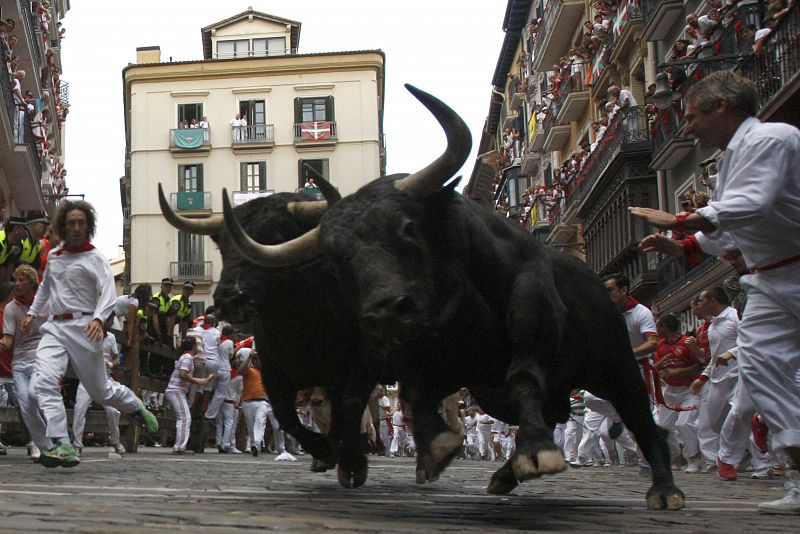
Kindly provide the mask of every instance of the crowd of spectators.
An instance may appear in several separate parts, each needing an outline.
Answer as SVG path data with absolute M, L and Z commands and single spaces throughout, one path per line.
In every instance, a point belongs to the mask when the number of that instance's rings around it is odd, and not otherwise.
M 14 123 L 14 139 L 17 144 L 26 144 L 26 132 L 29 132 L 43 170 L 43 175 L 47 176 L 54 195 L 62 196 L 69 193 L 65 183 L 66 172 L 59 156 L 51 152 L 51 139 L 59 134 L 61 125 L 66 119 L 69 110 L 62 100 L 60 74 L 55 52 L 48 34 L 52 16 L 50 4 L 46 0 L 41 2 L 29 2 L 31 17 L 36 20 L 41 34 L 45 60 L 40 72 L 41 86 L 39 90 L 42 98 L 36 98 L 33 91 L 25 88 L 25 80 L 29 78 L 26 72 L 19 68 L 20 58 L 14 53 L 19 39 L 15 33 L 16 23 L 11 17 L 0 21 L 0 41 L 10 84 L 8 88 L 12 94 L 17 113 Z M 59 39 L 63 38 L 65 30 L 59 26 Z M 54 110 L 50 105 L 51 97 L 54 104 Z

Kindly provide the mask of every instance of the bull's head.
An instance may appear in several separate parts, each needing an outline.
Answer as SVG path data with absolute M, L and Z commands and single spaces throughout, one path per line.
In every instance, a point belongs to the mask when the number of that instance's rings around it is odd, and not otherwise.
M 447 320 L 455 308 L 450 297 L 441 300 L 436 296 L 442 287 L 452 284 L 443 268 L 442 255 L 451 249 L 441 228 L 446 224 L 454 185 L 443 187 L 467 159 L 471 146 L 471 137 L 465 123 L 453 110 L 434 97 L 409 85 L 405 86 L 434 115 L 444 130 L 447 138 L 447 147 L 444 153 L 426 167 L 410 175 L 392 175 L 375 180 L 340 202 L 322 217 L 320 226 L 295 240 L 273 246 L 258 244 L 246 234 L 238 223 L 229 203 L 225 203 L 224 220 L 229 234 L 250 261 L 271 266 L 286 266 L 321 253 L 338 271 L 341 278 L 356 298 L 363 331 L 379 344 L 402 343 L 415 335 L 419 330 Z
M 165 219 L 174 227 L 184 232 L 210 236 L 219 247 L 223 261 L 223 267 L 214 297 L 215 305 L 226 320 L 234 322 L 244 322 L 253 315 L 254 304 L 258 304 L 266 290 L 273 291 L 280 278 L 288 276 L 286 272 L 265 273 L 264 269 L 258 269 L 244 257 L 227 233 L 222 214 L 203 219 L 186 218 L 174 212 L 166 199 L 160 183 L 158 189 L 160 207 Z M 232 210 L 259 243 L 280 243 L 295 238 L 316 227 L 322 215 L 328 207 L 328 201 L 310 201 L 297 194 L 279 193 L 266 198 L 255 199 Z M 335 189 L 326 182 L 318 185 L 333 203 L 340 198 Z

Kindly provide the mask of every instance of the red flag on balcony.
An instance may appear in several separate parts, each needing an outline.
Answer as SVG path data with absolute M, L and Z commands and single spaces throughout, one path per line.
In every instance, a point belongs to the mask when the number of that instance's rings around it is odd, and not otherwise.
M 331 139 L 333 134 L 332 125 L 330 121 L 316 121 L 314 122 L 309 122 L 301 123 L 300 127 L 301 139 L 306 140 L 312 140 Z

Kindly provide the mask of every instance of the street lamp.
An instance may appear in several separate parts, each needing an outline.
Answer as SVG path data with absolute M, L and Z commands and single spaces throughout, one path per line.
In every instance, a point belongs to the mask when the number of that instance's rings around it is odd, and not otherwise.
M 674 98 L 674 94 L 669 84 L 667 73 L 661 72 L 656 77 L 656 88 L 653 97 L 653 102 L 657 108 L 663 111 L 669 109 L 672 105 Z

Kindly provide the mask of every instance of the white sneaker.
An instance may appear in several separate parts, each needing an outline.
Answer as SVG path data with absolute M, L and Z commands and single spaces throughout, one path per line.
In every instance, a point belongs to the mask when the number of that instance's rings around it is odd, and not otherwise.
M 39 451 L 38 447 L 32 442 L 27 445 L 27 453 L 33 462 L 38 462 L 40 458 L 41 454 L 40 449 Z
M 284 452 L 280 454 L 275 458 L 275 461 L 297 461 L 296 457 L 291 454 L 292 453 L 286 452 Z
M 235 447 L 227 447 L 225 448 L 228 453 L 235 454 L 242 454 L 242 451 Z
M 762 513 L 773 514 L 800 514 L 800 473 L 796 470 L 786 472 L 787 478 L 783 485 L 787 490 L 786 495 L 780 499 L 759 504 L 758 511 Z
M 686 470 L 685 469 L 685 473 L 690 474 L 697 474 L 701 472 L 701 465 L 700 461 L 696 460 L 691 460 L 693 461 L 690 461 Z
M 0 442 L 0 455 L 7 455 L 7 449 L 10 447 Z
M 122 455 L 126 453 L 126 449 L 125 448 L 121 443 L 118 443 L 113 445 L 114 452 L 118 453 L 116 454 Z
M 700 469 L 700 473 L 705 474 L 711 473 L 712 472 L 716 469 L 716 465 L 713 463 L 706 461 L 704 461 L 701 468 Z

